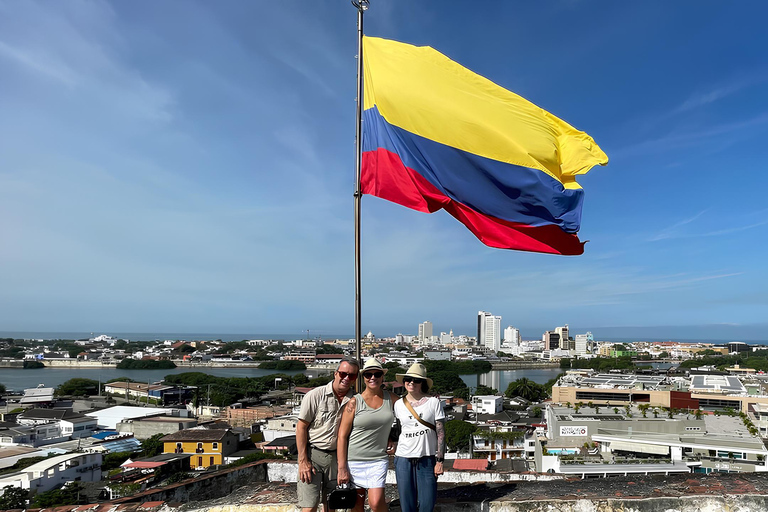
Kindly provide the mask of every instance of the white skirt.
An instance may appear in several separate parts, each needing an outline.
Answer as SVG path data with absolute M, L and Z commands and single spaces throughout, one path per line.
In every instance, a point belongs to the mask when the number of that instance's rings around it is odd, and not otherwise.
M 384 488 L 385 484 L 389 460 L 387 459 L 381 459 L 372 461 L 348 461 L 348 465 L 352 482 L 357 485 L 365 489 L 378 488 Z

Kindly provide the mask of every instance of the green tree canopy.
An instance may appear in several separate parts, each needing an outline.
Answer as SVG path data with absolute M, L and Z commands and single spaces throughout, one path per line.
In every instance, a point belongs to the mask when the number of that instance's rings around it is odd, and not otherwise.
M 172 361 L 166 360 L 154 360 L 144 359 L 138 360 L 130 358 L 125 358 L 117 365 L 116 369 L 172 369 L 177 367 Z
M 0 510 L 22 509 L 26 509 L 26 502 L 29 492 L 21 487 L 17 487 L 12 485 L 9 485 L 4 487 L 0 496 Z
M 470 444 L 472 434 L 476 431 L 476 426 L 463 420 L 450 420 L 445 423 L 445 427 L 446 443 L 449 450 L 456 451 L 467 450 Z
M 149 438 L 145 439 L 141 442 L 142 449 L 141 456 L 145 458 L 152 457 L 159 455 L 163 453 L 164 445 L 161 440 L 166 434 L 161 433 L 153 435 Z
M 493 395 L 497 394 L 498 390 L 484 385 L 478 385 L 475 391 L 476 396 L 477 395 Z
M 96 380 L 84 378 L 73 378 L 63 383 L 56 388 L 54 394 L 57 396 L 64 396 L 68 395 L 75 396 L 87 396 L 96 394 L 98 391 L 99 382 Z
M 80 504 L 86 499 L 83 486 L 80 482 L 75 481 L 61 488 L 48 491 L 35 495 L 32 501 L 33 506 L 38 508 L 57 507 L 55 506 Z
M 510 398 L 518 396 L 530 401 L 536 402 L 546 398 L 547 394 L 543 386 L 525 377 L 512 381 L 508 386 L 505 395 Z
M 290 360 L 281 360 L 279 361 L 268 361 L 264 362 L 259 365 L 259 369 L 271 369 L 283 371 L 302 370 L 306 370 L 306 364 L 300 361 Z

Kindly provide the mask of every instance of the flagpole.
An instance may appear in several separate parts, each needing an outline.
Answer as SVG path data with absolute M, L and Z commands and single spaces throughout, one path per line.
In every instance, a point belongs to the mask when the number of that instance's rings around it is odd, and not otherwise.
M 363 17 L 364 11 L 368 9 L 369 0 L 351 0 L 352 4 L 358 9 L 357 29 L 358 35 L 357 70 L 356 130 L 355 146 L 356 156 L 354 205 L 355 255 L 355 326 L 356 348 L 356 358 L 362 368 L 361 336 L 361 201 L 362 197 L 361 186 L 361 168 L 362 150 L 361 146 L 363 98 Z M 358 391 L 360 390 L 362 379 L 358 379 Z

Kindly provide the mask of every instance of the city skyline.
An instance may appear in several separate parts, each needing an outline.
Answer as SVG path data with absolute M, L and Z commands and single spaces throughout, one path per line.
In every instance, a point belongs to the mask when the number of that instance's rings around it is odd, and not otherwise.
M 171 1 L 156 6 L 100 1 L 86 3 L 0 2 L 0 207 L 0 330 L 11 331 L 274 333 L 312 331 L 354 333 L 353 217 L 356 10 L 347 2 L 213 4 Z M 768 38 L 762 25 L 768 6 L 754 0 L 740 7 L 660 2 L 594 4 L 566 1 L 543 4 L 471 4 L 451 0 L 435 5 L 403 1 L 373 2 L 366 16 L 366 34 L 431 47 L 590 134 L 611 159 L 578 180 L 586 192 L 580 238 L 588 241 L 584 256 L 566 257 L 489 249 L 446 213 L 423 214 L 368 196 L 363 198 L 362 331 L 395 335 L 427 319 L 440 331 L 474 334 L 477 310 L 492 311 L 528 339 L 568 322 L 573 333 L 594 332 L 596 337 L 767 341 L 768 271 L 763 262 L 768 232 L 761 181 L 766 158 L 768 67 L 763 54 Z

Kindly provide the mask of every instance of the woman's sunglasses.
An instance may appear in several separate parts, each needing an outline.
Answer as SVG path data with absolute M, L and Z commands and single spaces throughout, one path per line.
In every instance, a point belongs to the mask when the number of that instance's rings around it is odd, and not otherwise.
M 375 371 L 377 372 L 367 372 L 363 374 L 363 375 L 365 379 L 376 378 L 380 378 L 383 376 L 383 372 L 379 371 Z
M 358 375 L 357 373 L 350 373 L 342 371 L 337 371 L 338 376 L 339 374 L 340 380 L 347 378 L 351 381 L 353 381 L 357 379 Z
M 407 377 L 403 377 L 403 382 L 405 383 L 412 382 L 415 384 L 420 384 L 424 382 L 424 380 L 419 378 Z

